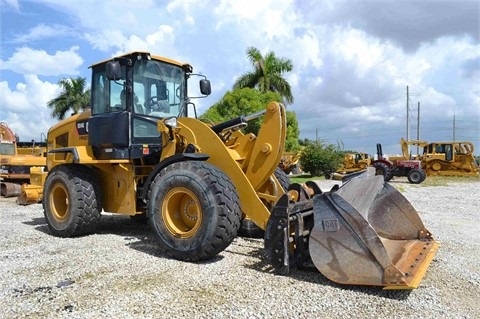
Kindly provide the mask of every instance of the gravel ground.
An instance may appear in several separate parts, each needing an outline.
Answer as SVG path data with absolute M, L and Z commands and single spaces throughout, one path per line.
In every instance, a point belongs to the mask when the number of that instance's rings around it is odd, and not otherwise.
M 405 180 L 399 179 L 392 182 L 413 204 L 426 226 L 442 244 L 419 289 L 411 291 L 384 291 L 376 287 L 359 287 L 334 284 L 315 271 L 295 271 L 289 276 L 274 275 L 262 259 L 262 239 L 238 238 L 214 260 L 205 263 L 193 264 L 164 258 L 156 249 L 149 226 L 134 223 L 128 217 L 105 215 L 96 234 L 78 238 L 62 239 L 49 235 L 41 205 L 18 206 L 12 198 L 0 198 L 0 308 L 3 313 L 2 318 L 252 318 L 480 318 L 480 225 L 478 221 L 480 188 L 480 182 L 452 182 L 446 186 L 428 187 L 408 184 Z M 328 190 L 335 181 L 323 181 L 322 188 Z

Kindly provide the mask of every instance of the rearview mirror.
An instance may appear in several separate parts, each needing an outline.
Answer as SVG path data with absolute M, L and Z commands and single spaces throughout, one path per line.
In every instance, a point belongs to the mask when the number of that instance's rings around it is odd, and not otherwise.
M 207 79 L 203 79 L 199 81 L 200 87 L 200 92 L 204 95 L 210 95 L 211 93 L 211 85 L 209 80 Z
M 122 79 L 121 78 L 121 67 L 119 62 L 117 61 L 108 61 L 106 65 L 106 75 L 109 80 L 114 80 L 114 81 Z

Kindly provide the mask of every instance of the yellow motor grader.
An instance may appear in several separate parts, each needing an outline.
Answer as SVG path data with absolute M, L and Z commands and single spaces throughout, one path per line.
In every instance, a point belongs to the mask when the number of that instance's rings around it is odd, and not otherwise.
M 190 65 L 144 52 L 134 52 L 92 65 L 91 110 L 75 115 L 56 124 L 48 132 L 47 174 L 43 191 L 44 213 L 51 233 L 56 236 L 71 237 L 94 232 L 103 211 L 131 216 L 135 219 L 146 219 L 156 235 L 159 247 L 165 256 L 191 262 L 209 259 L 223 251 L 235 239 L 243 219 L 248 219 L 264 231 L 265 259 L 281 274 L 288 274 L 293 267 L 315 267 L 329 279 L 344 284 L 381 286 L 391 289 L 410 289 L 418 286 L 439 246 L 422 222 L 413 206 L 397 191 L 373 171 L 369 171 L 327 192 L 322 192 L 315 182 L 308 182 L 303 185 L 289 183 L 278 165 L 284 150 L 286 131 L 286 119 L 284 106 L 273 101 L 262 111 L 213 125 L 202 122 L 196 118 L 195 107 L 186 93 L 188 80 L 196 77 Z M 263 117 L 263 123 L 258 135 L 243 134 L 241 130 L 250 120 Z M 210 82 L 202 75 L 200 86 L 201 97 L 211 93 Z M 125 94 L 125 104 L 120 101 L 121 94 Z

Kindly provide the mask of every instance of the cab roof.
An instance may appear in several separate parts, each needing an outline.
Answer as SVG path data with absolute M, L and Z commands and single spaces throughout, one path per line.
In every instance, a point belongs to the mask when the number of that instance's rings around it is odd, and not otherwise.
M 109 61 L 120 58 L 135 58 L 139 55 L 150 55 L 151 59 L 153 60 L 157 60 L 161 61 L 175 65 L 182 67 L 187 66 L 189 66 L 189 64 L 180 62 L 166 57 L 154 55 L 149 52 L 145 51 L 132 51 L 134 52 L 124 53 L 126 54 L 116 56 L 106 60 L 104 60 L 100 62 L 92 64 L 90 67 L 91 68 L 98 65 L 103 64 Z

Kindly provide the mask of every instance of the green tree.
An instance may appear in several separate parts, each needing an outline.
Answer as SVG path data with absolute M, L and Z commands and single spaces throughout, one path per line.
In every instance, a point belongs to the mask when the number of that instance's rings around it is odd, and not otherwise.
M 279 58 L 271 51 L 264 56 L 263 57 L 259 50 L 253 47 L 249 47 L 247 50 L 247 55 L 254 68 L 253 72 L 248 72 L 238 78 L 233 87 L 234 89 L 247 88 L 257 88 L 262 94 L 270 91 L 279 93 L 285 103 L 292 104 L 293 102 L 293 98 L 290 85 L 282 76 L 285 72 L 289 72 L 293 70 L 293 65 L 290 59 Z
M 297 118 L 295 112 L 290 111 L 286 111 L 287 125 L 286 143 L 285 148 L 286 151 L 299 151 L 301 148 L 299 142 L 299 138 L 300 132 Z
M 320 141 L 316 141 L 304 140 L 305 145 L 302 150 L 299 161 L 303 171 L 308 172 L 313 176 L 319 176 L 324 175 L 326 176 L 335 171 L 336 171 L 343 161 L 344 153 L 339 146 L 328 144 L 328 145 Z
M 232 119 L 242 115 L 248 115 L 265 109 L 269 102 L 280 100 L 280 95 L 275 92 L 267 92 L 263 94 L 256 89 L 248 88 L 243 88 L 227 92 L 220 101 L 211 106 L 208 110 L 201 115 L 199 119 L 213 123 L 217 123 Z M 299 128 L 295 113 L 291 111 L 286 111 L 287 123 L 286 151 L 295 150 L 299 148 L 298 142 Z M 247 127 L 243 129 L 243 133 L 252 133 L 257 135 L 259 131 L 262 121 L 261 117 L 249 122 Z
M 64 119 L 68 111 L 71 110 L 75 113 L 77 113 L 81 110 L 84 110 L 89 107 L 90 101 L 90 90 L 86 90 L 86 78 L 76 77 L 78 78 L 63 79 L 58 82 L 58 85 L 62 87 L 63 91 L 59 95 L 53 99 L 49 101 L 47 105 L 52 109 L 52 117 L 56 118 L 60 120 Z

